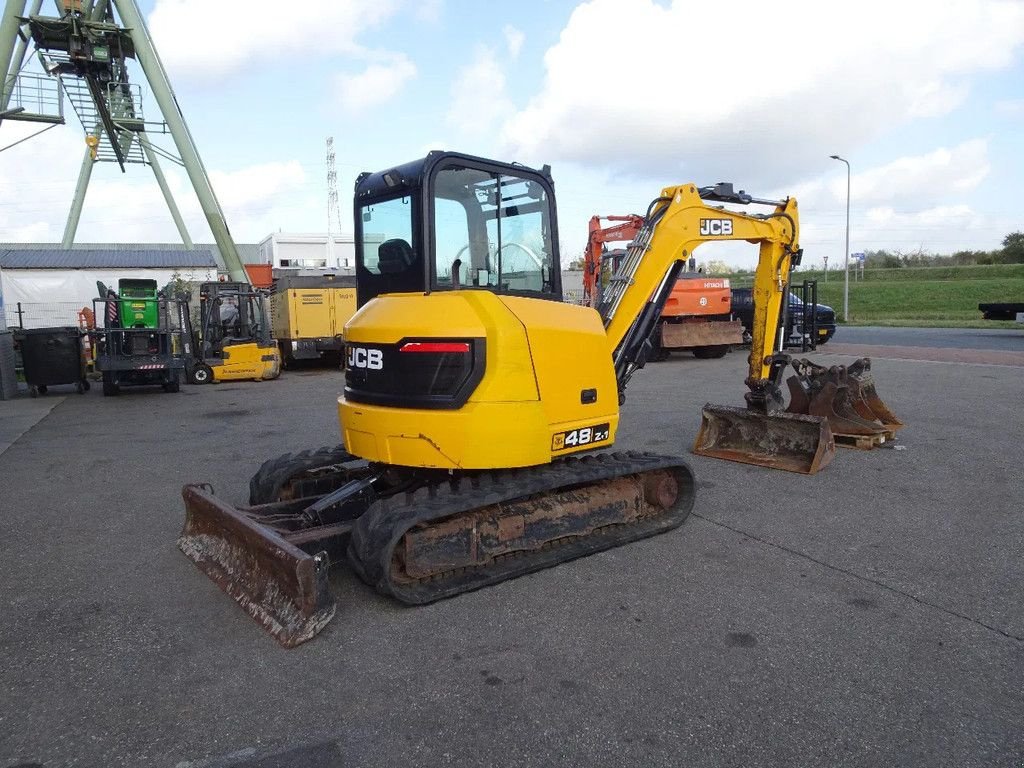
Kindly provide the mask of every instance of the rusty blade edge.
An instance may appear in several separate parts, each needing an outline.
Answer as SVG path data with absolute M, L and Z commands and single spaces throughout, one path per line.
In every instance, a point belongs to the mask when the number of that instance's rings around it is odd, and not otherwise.
M 779 469 L 801 474 L 814 475 L 829 464 L 836 455 L 835 441 L 827 420 L 820 417 L 794 413 L 760 414 L 739 407 L 708 404 L 702 410 L 702 421 L 691 452 L 698 455 L 773 469 Z M 772 419 L 777 423 L 804 424 L 817 430 L 814 455 L 802 460 L 755 451 L 755 447 L 734 448 L 706 446 L 706 434 L 713 418 L 726 419 L 734 417 L 748 421 L 761 418 Z
M 311 639 L 334 617 L 336 606 L 327 586 L 327 559 L 310 555 L 197 486 L 186 485 L 182 492 L 186 509 L 185 523 L 178 541 L 178 548 L 284 647 L 291 648 Z

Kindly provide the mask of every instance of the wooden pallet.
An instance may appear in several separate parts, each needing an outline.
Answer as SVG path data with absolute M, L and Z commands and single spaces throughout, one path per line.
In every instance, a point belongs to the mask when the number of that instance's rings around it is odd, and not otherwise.
M 838 433 L 833 433 L 835 444 L 842 447 L 861 450 L 872 450 L 881 446 L 891 441 L 895 438 L 895 430 L 890 430 L 881 434 L 875 435 L 857 435 Z

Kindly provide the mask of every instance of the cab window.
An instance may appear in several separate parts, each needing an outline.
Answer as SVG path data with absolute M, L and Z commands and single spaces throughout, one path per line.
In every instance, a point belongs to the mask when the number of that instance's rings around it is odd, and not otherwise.
M 483 288 L 498 292 L 542 293 L 554 291 L 549 202 L 543 186 L 536 181 L 469 167 L 449 166 L 437 171 L 434 181 L 434 263 L 432 267 L 432 281 L 435 288 Z

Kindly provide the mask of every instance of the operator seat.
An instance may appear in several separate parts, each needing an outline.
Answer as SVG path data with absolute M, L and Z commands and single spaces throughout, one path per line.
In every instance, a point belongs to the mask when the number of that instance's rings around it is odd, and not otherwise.
M 382 242 L 378 248 L 378 268 L 381 274 L 397 274 L 403 272 L 411 266 L 417 258 L 411 246 L 405 239 L 395 238 Z
M 383 292 L 412 292 L 424 290 L 424 277 L 421 258 L 407 241 L 401 238 L 394 238 L 382 242 L 378 248 L 378 269 L 382 278 Z

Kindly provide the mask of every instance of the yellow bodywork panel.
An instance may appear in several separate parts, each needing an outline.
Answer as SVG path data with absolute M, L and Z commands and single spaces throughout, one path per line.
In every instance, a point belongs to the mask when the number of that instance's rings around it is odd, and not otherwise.
M 344 326 L 355 313 L 357 308 L 357 293 L 355 287 L 334 288 L 331 296 L 332 312 L 332 326 L 336 335 L 343 334 Z
M 598 313 L 593 308 L 511 296 L 501 296 L 501 300 L 525 326 L 541 400 L 549 423 L 554 427 L 579 426 L 578 422 L 601 416 L 618 420 L 618 393 L 606 335 Z
M 334 330 L 331 295 L 327 289 L 293 289 L 288 291 L 288 304 L 291 323 L 291 338 L 325 337 L 334 335 Z
M 364 459 L 405 466 L 456 469 L 510 468 L 543 464 L 563 455 L 612 444 L 618 420 L 617 390 L 603 326 L 595 310 L 539 299 L 499 296 L 486 291 L 463 290 L 418 294 L 395 294 L 378 297 L 362 308 L 345 327 L 345 339 L 352 344 L 395 344 L 406 339 L 484 338 L 486 359 L 483 377 L 465 404 L 456 409 L 425 409 L 363 404 L 339 397 L 339 416 L 347 450 Z
M 214 382 L 242 380 L 251 380 L 274 379 L 281 373 L 281 358 L 276 342 L 264 347 L 254 342 L 226 346 L 220 360 L 207 360 L 213 373 Z

